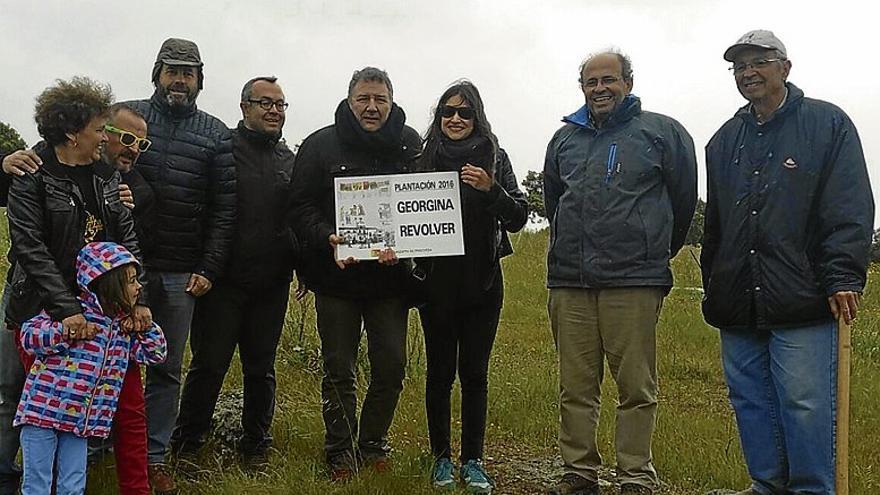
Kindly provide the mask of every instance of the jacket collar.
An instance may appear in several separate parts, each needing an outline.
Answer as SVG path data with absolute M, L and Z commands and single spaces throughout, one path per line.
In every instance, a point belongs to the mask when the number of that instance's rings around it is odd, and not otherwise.
M 742 119 L 745 122 L 753 126 L 766 125 L 783 120 L 787 114 L 791 113 L 795 109 L 799 107 L 804 97 L 804 92 L 792 83 L 786 82 L 788 93 L 785 101 L 781 108 L 776 111 L 770 119 L 762 124 L 759 124 L 754 114 L 751 110 L 751 103 L 747 104 L 737 110 L 735 117 Z
M 255 145 L 270 148 L 274 147 L 279 141 L 281 137 L 280 134 L 276 136 L 258 132 L 248 128 L 244 124 L 243 120 L 238 122 L 237 130 L 241 137 L 247 141 Z
M 641 112 L 641 107 L 640 100 L 636 95 L 628 94 L 621 102 L 609 118 L 603 128 L 612 128 L 621 125 L 630 120 Z M 587 106 L 585 104 L 575 112 L 563 118 L 563 122 L 570 123 L 586 129 L 597 130 L 594 126 Z

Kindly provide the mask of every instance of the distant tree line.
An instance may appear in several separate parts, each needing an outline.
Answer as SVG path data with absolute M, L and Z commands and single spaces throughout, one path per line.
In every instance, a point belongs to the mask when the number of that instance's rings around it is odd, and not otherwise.
M 15 129 L 8 125 L 0 121 L 0 154 L 7 154 L 26 147 L 26 143 Z

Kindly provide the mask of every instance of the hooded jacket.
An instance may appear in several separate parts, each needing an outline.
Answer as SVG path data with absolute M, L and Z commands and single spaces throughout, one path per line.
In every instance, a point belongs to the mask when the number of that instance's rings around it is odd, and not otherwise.
M 234 232 L 236 205 L 235 167 L 233 162 L 231 134 L 228 128 L 218 119 L 198 109 L 195 104 L 183 110 L 173 111 L 166 100 L 160 97 L 157 90 L 151 98 L 126 103 L 145 117 L 152 146 L 139 157 L 137 169 L 152 188 L 155 197 L 150 256 L 144 259 L 148 270 L 197 273 L 213 281 L 222 273 L 228 259 Z
M 804 97 L 802 90 L 787 82 L 788 96 L 782 107 L 761 126 L 746 104 L 716 132 L 706 148 L 708 190 L 701 264 L 704 290 L 703 311 L 707 323 L 725 329 L 766 329 L 808 325 L 833 318 L 826 298 L 839 291 L 863 291 L 873 230 L 874 204 L 863 152 L 855 126 L 842 110 L 827 102 Z
M 544 169 L 544 193 L 546 216 L 550 223 L 550 245 L 548 253 L 548 287 L 597 288 L 636 286 L 671 287 L 673 281 L 669 261 L 683 246 L 696 204 L 696 161 L 693 142 L 686 130 L 676 120 L 660 114 L 642 111 L 639 98 L 628 94 L 600 129 L 593 125 L 586 105 L 562 120 L 567 123 L 556 132 L 548 145 Z
M 140 266 L 137 260 L 122 245 L 106 242 L 93 242 L 83 247 L 77 258 L 77 282 L 81 291 L 78 297 L 86 320 L 97 325 L 100 331 L 92 340 L 64 341 L 62 323 L 53 320 L 45 311 L 22 324 L 20 340 L 24 351 L 36 357 L 25 383 L 14 421 L 14 426 L 29 425 L 69 432 L 82 437 L 108 436 L 129 359 L 144 364 L 157 364 L 164 361 L 166 354 L 166 342 L 162 331 L 155 323 L 145 332 L 133 336 L 120 332 L 120 321 L 124 314 L 106 315 L 101 307 L 96 294 L 91 291 L 88 284 L 114 268 L 133 263 Z

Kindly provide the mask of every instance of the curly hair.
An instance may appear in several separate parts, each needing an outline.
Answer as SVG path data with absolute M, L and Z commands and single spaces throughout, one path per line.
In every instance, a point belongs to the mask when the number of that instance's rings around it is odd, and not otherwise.
M 36 98 L 34 116 L 40 136 L 52 147 L 67 142 L 67 133 L 75 133 L 83 129 L 93 118 L 106 114 L 113 101 L 113 94 L 109 85 L 96 82 L 86 77 L 76 76 L 67 81 L 58 79 L 55 85 L 47 88 Z

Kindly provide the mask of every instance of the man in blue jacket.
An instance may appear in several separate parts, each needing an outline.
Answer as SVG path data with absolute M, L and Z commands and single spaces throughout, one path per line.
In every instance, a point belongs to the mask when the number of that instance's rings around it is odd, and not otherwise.
M 703 312 L 707 323 L 720 328 L 723 366 L 753 486 L 739 494 L 803 493 L 834 494 L 834 432 L 837 356 L 835 319 L 842 317 L 848 324 L 855 318 L 865 281 L 872 234 L 874 206 L 864 157 L 857 131 L 847 115 L 833 104 L 805 97 L 802 91 L 787 80 L 791 67 L 784 44 L 769 31 L 758 30 L 747 33 L 724 52 L 739 91 L 749 103 L 722 125 L 707 146 L 708 195 L 702 256 Z
M 604 361 L 606 356 L 621 397 L 616 420 L 617 472 L 623 494 L 651 494 L 659 481 L 652 463 L 651 442 L 656 417 L 657 395 L 655 329 L 663 298 L 673 284 L 668 260 L 682 248 L 694 211 L 696 199 L 696 162 L 692 138 L 678 122 L 661 114 L 642 111 L 639 99 L 630 94 L 634 82 L 629 57 L 615 51 L 592 55 L 580 66 L 580 81 L 587 105 L 563 119 L 565 123 L 548 144 L 544 172 L 545 213 L 552 227 L 548 260 L 549 314 L 559 356 L 560 404 L 561 419 L 559 444 L 566 474 L 547 494 L 598 494 L 597 472 L 601 462 L 596 442 Z

